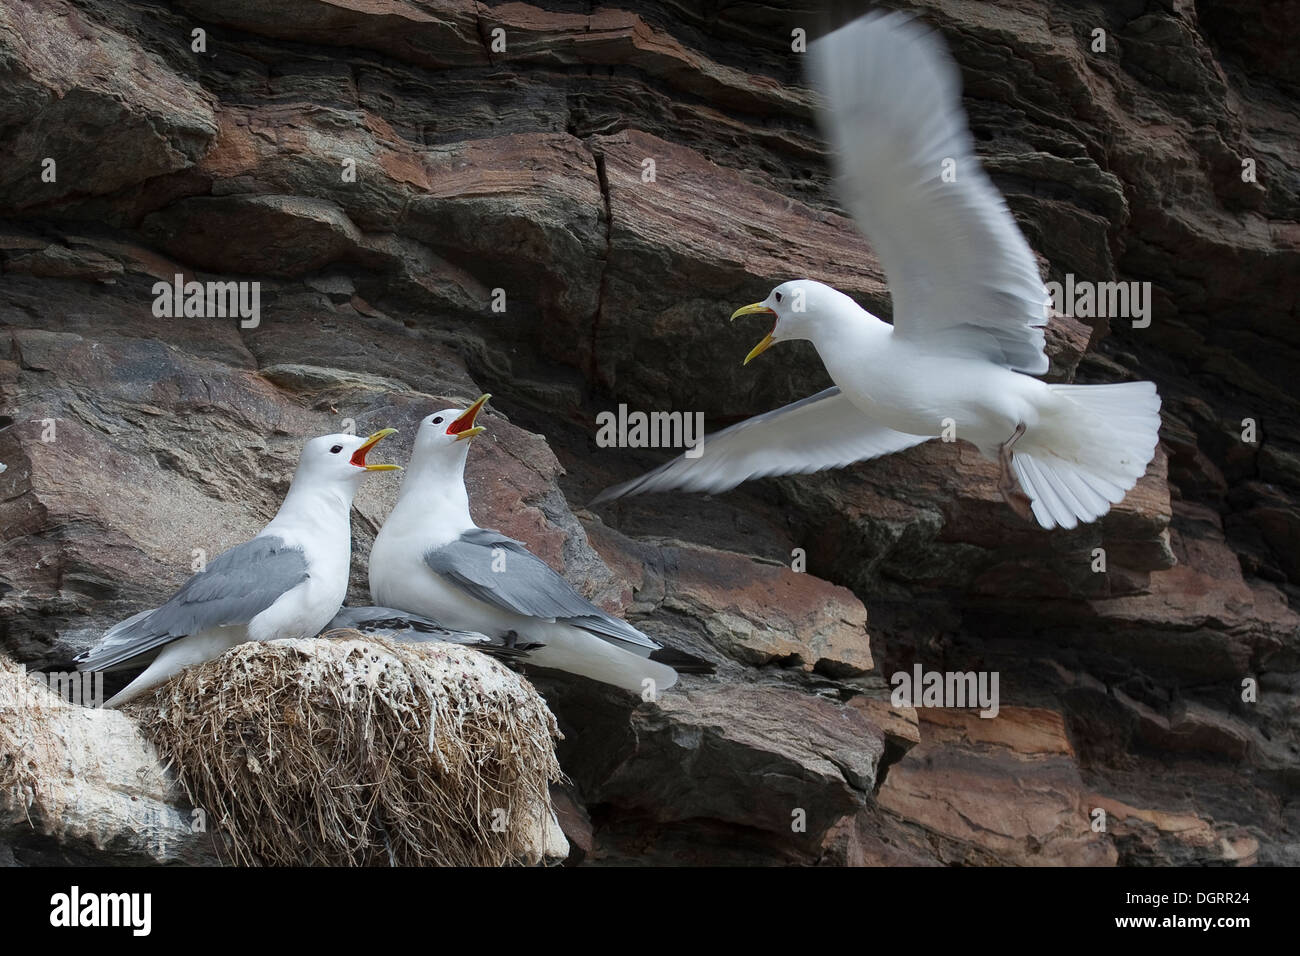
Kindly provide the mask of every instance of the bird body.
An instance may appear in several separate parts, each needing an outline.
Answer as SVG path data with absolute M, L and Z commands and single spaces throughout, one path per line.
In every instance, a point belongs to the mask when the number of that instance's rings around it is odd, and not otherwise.
M 146 669 L 105 705 L 116 707 L 157 686 L 185 668 L 221 655 L 228 648 L 242 642 L 313 637 L 332 619 L 346 596 L 351 553 L 350 507 L 361 476 L 396 466 L 365 463 L 365 453 L 389 433 L 390 428 L 364 439 L 346 435 L 328 435 L 308 441 L 289 490 L 275 517 L 255 537 L 216 556 L 160 607 L 141 612 L 111 628 L 97 645 L 77 658 L 78 670 L 122 671 L 147 662 Z
M 947 429 L 983 449 L 995 447 L 1008 437 L 1019 422 L 1037 418 L 1040 409 L 1053 404 L 1048 387 L 1040 381 L 973 357 L 937 353 L 914 341 L 894 334 L 893 328 L 848 300 L 843 312 L 829 310 L 822 316 L 824 327 L 812 342 L 832 379 L 866 417 L 893 430 L 926 437 L 941 437 Z
M 1150 381 L 1091 386 L 1049 384 L 1033 378 L 1050 367 L 1044 350 L 1047 295 L 1032 254 L 1002 198 L 979 164 L 961 107 L 959 75 L 938 37 L 902 13 L 863 17 L 811 44 L 809 70 L 826 103 L 821 118 L 835 156 L 837 188 L 886 270 L 893 304 L 893 325 L 885 323 L 830 286 L 806 278 L 777 285 L 765 300 L 733 313 L 774 316 L 773 330 L 745 357 L 746 364 L 778 341 L 811 341 L 836 387 L 705 437 L 702 449 L 599 494 L 592 504 L 631 494 L 678 489 L 719 493 L 755 476 L 808 473 L 903 450 L 932 438 L 967 440 L 1001 467 L 1000 491 L 1016 512 L 1048 529 L 1097 519 L 1132 488 L 1154 456 L 1160 423 L 1160 399 Z
M 371 596 L 375 604 L 424 615 L 447 627 L 539 646 L 529 648 L 528 663 L 574 673 L 639 693 L 670 688 L 677 680 L 675 668 L 650 657 L 664 650 L 657 642 L 587 601 L 559 575 L 517 541 L 476 525 L 471 517 L 463 474 L 470 443 L 459 436 L 473 437 L 484 430 L 472 423 L 489 396 L 483 396 L 467 410 L 449 410 L 430 415 L 422 422 L 396 505 L 375 539 L 369 562 Z
M 1074 527 L 1079 520 L 1093 521 L 1118 501 L 1143 473 L 1154 451 L 1159 423 L 1159 398 L 1149 381 L 1090 386 L 1051 384 L 976 357 L 938 352 L 931 343 L 903 336 L 846 298 L 847 305 L 825 311 L 813 342 L 832 379 L 866 419 L 905 434 L 970 441 L 990 460 L 999 461 L 1001 448 L 1018 429 L 1024 429 L 1011 454 L 1011 466 L 1028 497 L 1030 511 L 1043 527 Z
M 308 485 L 290 490 L 275 517 L 254 539 L 279 539 L 283 546 L 301 551 L 306 561 L 306 579 L 284 593 L 246 625 L 249 640 L 262 640 L 313 637 L 331 619 L 345 598 L 348 584 L 351 552 L 350 494 L 346 489 L 331 485 L 322 487 Z

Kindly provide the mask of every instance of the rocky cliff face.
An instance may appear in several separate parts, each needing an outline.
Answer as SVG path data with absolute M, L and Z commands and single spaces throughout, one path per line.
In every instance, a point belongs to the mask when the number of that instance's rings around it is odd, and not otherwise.
M 537 677 L 566 732 L 564 822 L 579 861 L 1024 864 L 1300 863 L 1300 411 L 1293 380 L 1300 363 L 1300 85 L 1297 11 L 1257 0 L 975 4 L 944 0 L 923 8 L 960 60 L 979 151 L 1051 278 L 1152 282 L 1151 323 L 1057 318 L 1049 336 L 1055 380 L 1155 379 L 1165 401 L 1162 451 L 1137 490 L 1098 525 L 1048 534 L 1021 523 L 997 498 L 993 471 L 968 445 L 934 443 L 843 471 L 755 483 L 715 499 L 676 495 L 584 509 L 596 489 L 660 461 L 664 454 L 595 447 L 595 415 L 610 408 L 704 411 L 712 428 L 805 395 L 825 378 L 811 350 L 791 345 L 742 370 L 755 329 L 728 327 L 725 316 L 790 276 L 825 280 L 889 315 L 879 264 L 835 202 L 791 30 L 821 30 L 815 10 L 744 4 L 332 0 L 0 1 L 0 648 L 34 667 L 61 667 L 107 625 L 163 597 L 188 575 L 197 551 L 210 555 L 252 534 L 276 508 L 305 435 L 393 424 L 407 440 L 426 411 L 491 390 L 496 398 L 469 463 L 476 520 L 524 540 L 599 602 L 659 637 L 718 663 L 716 677 L 690 677 L 652 704 L 581 682 Z M 913 667 L 1000 674 L 1000 714 L 891 706 L 887 678 Z M 260 282 L 260 319 L 156 317 L 154 284 L 186 280 Z M 365 557 L 397 484 L 378 475 L 357 500 L 353 601 L 365 603 Z

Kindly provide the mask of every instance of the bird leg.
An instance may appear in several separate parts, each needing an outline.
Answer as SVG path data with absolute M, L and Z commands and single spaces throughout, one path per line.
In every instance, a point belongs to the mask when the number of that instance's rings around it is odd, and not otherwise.
M 1023 519 L 1030 522 L 1034 521 L 1031 501 L 1021 490 L 1012 468 L 1012 448 L 1025 431 L 1025 423 L 1020 423 L 1010 438 L 999 447 L 1000 474 L 998 488 L 1005 502 Z

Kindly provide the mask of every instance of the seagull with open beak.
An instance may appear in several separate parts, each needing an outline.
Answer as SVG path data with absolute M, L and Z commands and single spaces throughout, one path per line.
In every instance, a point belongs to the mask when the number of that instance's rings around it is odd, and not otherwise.
M 838 290 L 809 278 L 783 282 L 763 301 L 737 309 L 731 318 L 758 314 L 773 320 L 772 330 L 747 354 L 745 365 L 778 342 L 811 342 L 835 386 L 707 436 L 702 448 L 599 494 L 593 504 L 628 495 L 676 490 L 720 493 L 754 477 L 811 473 L 902 451 L 932 439 L 968 441 L 999 468 L 998 490 L 1015 514 L 1048 530 L 1097 520 L 1134 487 L 1155 456 L 1161 423 L 1159 394 L 1151 381 L 1085 385 L 1051 384 L 1034 378 L 1050 369 L 1045 351 L 1046 293 L 1032 252 L 1003 198 L 980 166 L 962 107 L 959 72 L 938 35 L 903 13 L 864 16 L 813 42 L 806 57 L 812 79 L 823 95 L 822 123 L 832 147 L 838 193 L 880 258 L 892 296 L 893 324 L 885 323 Z
M 486 430 L 474 422 L 490 395 L 483 395 L 466 410 L 451 409 L 435 412 L 421 421 L 397 503 L 374 542 L 369 565 L 371 595 L 374 604 L 427 616 L 446 627 L 532 645 L 526 663 L 577 674 L 642 694 L 666 689 L 677 681 L 677 669 L 709 672 L 709 663 L 666 647 L 585 599 L 561 576 L 518 541 L 476 525 L 470 514 L 464 471 L 471 440 Z
M 351 553 L 350 507 L 362 480 L 373 472 L 400 469 L 398 465 L 367 462 L 368 453 L 395 429 L 385 428 L 365 438 L 335 433 L 307 441 L 287 495 L 273 520 L 255 537 L 214 557 L 162 606 L 142 612 L 111 628 L 98 645 L 76 658 L 80 671 L 118 671 L 148 665 L 140 675 L 105 704 L 116 707 L 164 682 L 187 667 L 217 657 L 228 648 L 246 641 L 313 637 L 336 615 L 346 595 Z

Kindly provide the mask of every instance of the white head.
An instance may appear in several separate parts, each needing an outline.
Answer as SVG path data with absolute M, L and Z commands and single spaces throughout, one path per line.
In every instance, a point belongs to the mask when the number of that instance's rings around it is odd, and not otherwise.
M 365 476 L 376 471 L 399 470 L 399 465 L 383 463 L 367 463 L 367 455 L 380 440 L 396 432 L 391 428 L 385 428 L 367 437 L 344 434 L 331 434 L 312 439 L 304 446 L 294 480 L 294 485 L 310 485 L 314 487 L 331 486 L 344 489 L 348 495 L 352 494 Z
M 745 365 L 777 342 L 800 340 L 816 341 L 838 317 L 862 312 L 851 298 L 827 285 L 813 280 L 802 279 L 788 281 L 774 288 L 765 300 L 738 309 L 730 318 L 734 321 L 739 315 L 762 314 L 774 316 L 775 320 L 772 331 L 745 357 Z
M 468 508 L 468 494 L 464 480 L 464 471 L 471 441 L 487 429 L 474 423 L 490 396 L 484 393 L 466 409 L 454 408 L 435 411 L 425 415 L 418 426 L 406 475 L 399 492 L 398 506 L 380 531 L 380 539 L 416 527 L 426 530 L 461 530 L 474 526 Z
M 433 412 L 423 418 L 417 430 L 412 453 L 411 464 L 413 468 L 458 471 L 463 469 L 471 440 L 484 432 L 485 428 L 475 424 L 476 418 L 492 395 L 485 393 L 466 409 L 446 409 Z

